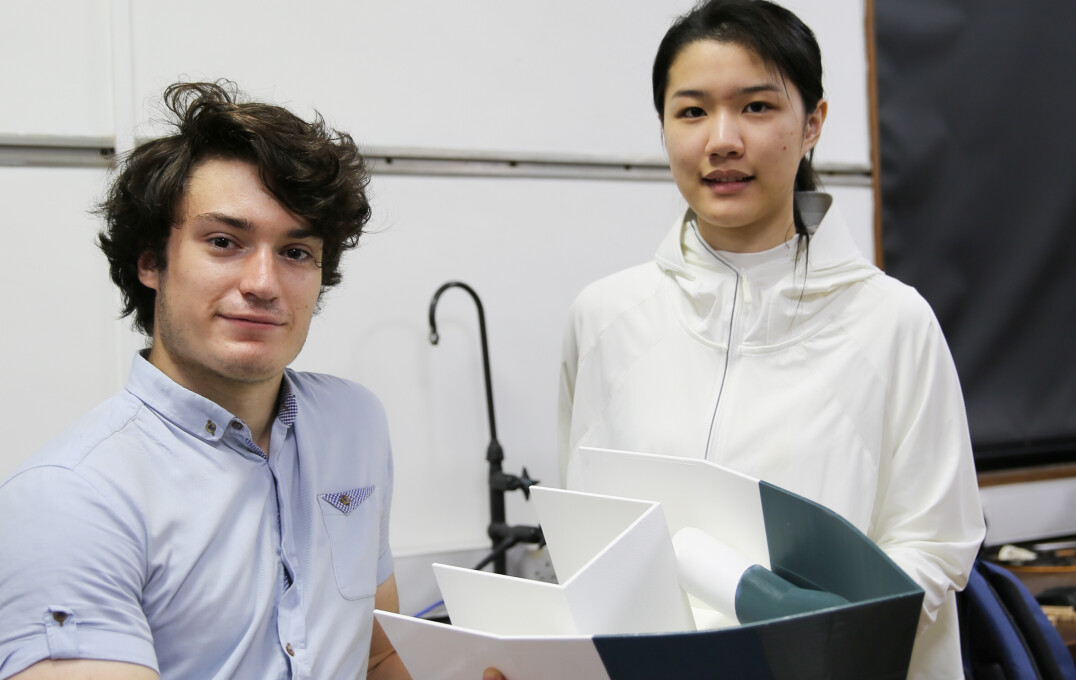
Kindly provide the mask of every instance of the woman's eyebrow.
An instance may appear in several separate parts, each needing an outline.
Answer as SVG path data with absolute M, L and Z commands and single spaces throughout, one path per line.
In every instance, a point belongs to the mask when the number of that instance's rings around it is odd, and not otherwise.
M 781 87 L 775 83 L 762 83 L 760 84 L 742 87 L 736 90 L 736 95 L 740 96 L 753 94 L 763 92 L 774 92 L 779 93 L 783 91 Z M 684 97 L 691 98 L 704 98 L 711 95 L 707 91 L 696 89 L 682 89 L 674 92 L 670 98 Z
M 671 96 L 671 98 L 683 97 L 694 98 L 702 98 L 708 95 L 707 93 L 701 90 L 689 89 L 675 91 Z
M 779 93 L 783 91 L 776 83 L 766 83 L 757 85 L 745 87 L 738 90 L 738 94 L 744 95 L 745 94 L 753 94 L 761 92 L 775 92 Z

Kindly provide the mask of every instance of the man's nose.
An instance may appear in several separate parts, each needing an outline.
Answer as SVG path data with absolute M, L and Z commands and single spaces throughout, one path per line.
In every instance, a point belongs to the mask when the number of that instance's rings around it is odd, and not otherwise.
M 278 263 L 276 253 L 266 247 L 258 247 L 251 251 L 244 259 L 240 282 L 240 288 L 244 296 L 252 296 L 261 300 L 273 300 L 279 296 L 280 288 L 279 274 L 277 270 Z

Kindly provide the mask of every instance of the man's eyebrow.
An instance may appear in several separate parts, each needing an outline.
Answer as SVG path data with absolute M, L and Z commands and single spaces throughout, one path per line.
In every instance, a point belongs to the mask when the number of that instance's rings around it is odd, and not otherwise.
M 195 221 L 206 222 L 219 222 L 233 227 L 243 231 L 253 231 L 254 227 L 250 221 L 244 218 L 219 212 L 212 211 L 200 214 L 195 217 Z
M 194 218 L 196 221 L 219 222 L 240 230 L 246 232 L 251 232 L 255 230 L 254 224 L 245 218 L 214 211 L 200 214 Z M 308 226 L 297 226 L 286 233 L 286 237 L 299 239 L 306 238 L 322 238 L 313 229 Z

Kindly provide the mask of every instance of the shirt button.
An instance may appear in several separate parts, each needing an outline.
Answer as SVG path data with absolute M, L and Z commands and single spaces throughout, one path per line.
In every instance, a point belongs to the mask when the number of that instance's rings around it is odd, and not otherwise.
M 205 429 L 210 435 L 215 434 L 217 427 L 215 423 L 211 420 L 207 420 L 205 425 Z
M 231 424 L 231 427 L 236 430 L 241 430 L 243 426 L 241 422 L 237 420 L 233 420 Z
M 292 645 L 288 642 L 285 647 L 286 651 L 289 655 L 294 657 L 295 654 Z
M 351 500 L 348 495 L 345 494 L 340 497 L 340 503 L 345 506 L 349 506 L 351 502 Z

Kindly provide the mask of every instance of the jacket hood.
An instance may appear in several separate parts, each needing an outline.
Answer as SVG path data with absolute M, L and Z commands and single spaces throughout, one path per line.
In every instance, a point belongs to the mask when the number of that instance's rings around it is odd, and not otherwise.
M 820 192 L 797 193 L 797 201 L 811 237 L 806 248 L 799 247 L 798 237 L 764 253 L 728 253 L 714 251 L 699 238 L 694 227 L 695 213 L 689 209 L 662 241 L 655 255 L 658 268 L 673 280 L 683 297 L 681 309 L 689 329 L 710 341 L 724 344 L 729 331 L 720 329 L 730 324 L 733 305 L 739 305 L 748 317 L 742 341 L 767 344 L 798 336 L 824 313 L 831 293 L 883 273 L 865 259 L 852 239 L 832 195 Z M 693 260 L 685 255 L 686 249 L 697 255 Z

